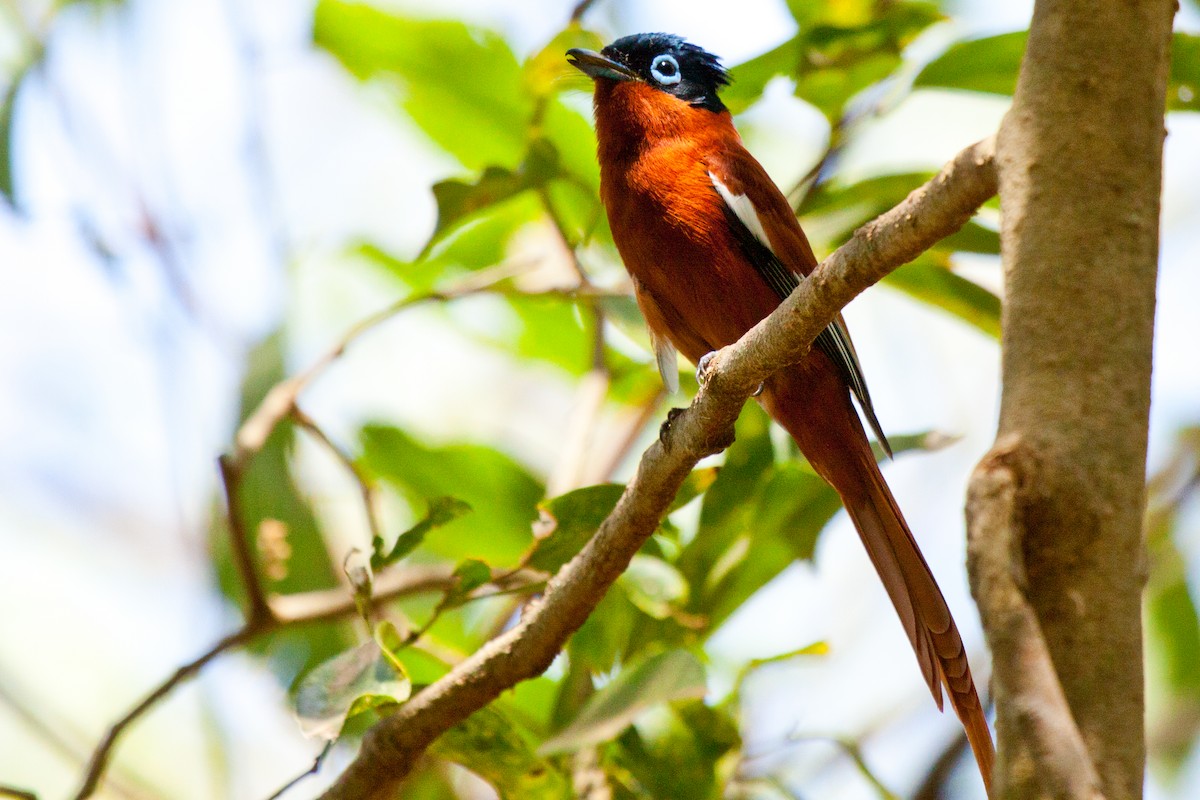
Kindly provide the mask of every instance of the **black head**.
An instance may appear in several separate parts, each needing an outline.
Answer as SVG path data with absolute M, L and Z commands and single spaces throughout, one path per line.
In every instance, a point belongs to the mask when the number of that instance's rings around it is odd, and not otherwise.
M 730 77 L 716 56 L 676 35 L 661 33 L 647 33 L 624 37 L 613 42 L 598 53 L 573 48 L 567 54 L 572 64 L 593 78 L 616 80 L 638 80 L 692 104 L 716 112 L 726 109 L 718 97 L 718 88 L 730 83 Z

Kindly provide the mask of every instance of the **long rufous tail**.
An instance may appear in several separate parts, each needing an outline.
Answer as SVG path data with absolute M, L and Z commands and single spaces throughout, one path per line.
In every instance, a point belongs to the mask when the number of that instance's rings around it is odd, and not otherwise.
M 942 684 L 965 730 L 986 787 L 990 792 L 994 753 L 992 739 L 970 671 L 962 639 L 942 593 L 878 467 L 862 427 L 843 388 L 837 405 L 820 403 L 820 399 L 834 399 L 810 386 L 803 399 L 778 380 L 769 382 L 762 404 L 793 436 L 814 468 L 838 491 L 908 635 L 924 678 L 940 710 L 943 706 Z M 813 424 L 815 415 L 825 424 Z

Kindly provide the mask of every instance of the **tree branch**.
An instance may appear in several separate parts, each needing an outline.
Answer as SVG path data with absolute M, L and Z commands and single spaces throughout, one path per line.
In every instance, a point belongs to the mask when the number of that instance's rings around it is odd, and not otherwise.
M 327 800 L 387 799 L 431 742 L 517 683 L 542 674 L 658 525 L 682 482 L 700 458 L 723 449 L 731 441 L 732 427 L 744 402 L 766 377 L 801 358 L 819 333 L 854 296 L 964 224 L 996 190 L 991 139 L 964 150 L 935 177 L 891 211 L 857 231 L 852 239 L 817 268 L 770 317 L 758 324 L 737 343 L 718 352 L 712 361 L 709 377 L 689 409 L 672 417 L 662 436 L 646 451 L 635 475 L 614 510 L 589 543 L 550 580 L 543 598 L 530 605 L 519 625 L 490 642 L 369 731 L 357 758 L 323 796 Z
M 117 741 L 128 727 L 181 684 L 196 676 L 205 665 L 226 651 L 246 644 L 256 637 L 287 627 L 331 620 L 358 613 L 354 600 L 343 588 L 272 597 L 267 600 L 269 613 L 255 621 L 248 621 L 241 629 L 224 637 L 201 655 L 180 667 L 110 727 L 90 758 L 81 786 L 75 796 L 76 800 L 90 797 L 98 787 Z M 371 602 L 377 605 L 399 597 L 451 589 L 457 582 L 450 566 L 424 566 L 386 572 L 377 580 Z
M 1053 797 L 1069 800 L 1103 800 L 1100 779 L 1065 696 L 1036 613 L 1026 597 L 1022 493 L 1035 484 L 1033 458 L 1016 436 L 1003 438 L 976 468 L 969 485 L 967 507 L 971 587 L 988 632 L 993 654 L 993 671 L 997 704 L 1008 708 L 1008 720 L 1032 757 L 1034 772 Z M 1006 797 L 1006 777 L 1011 769 L 1001 769 L 992 790 L 995 797 Z

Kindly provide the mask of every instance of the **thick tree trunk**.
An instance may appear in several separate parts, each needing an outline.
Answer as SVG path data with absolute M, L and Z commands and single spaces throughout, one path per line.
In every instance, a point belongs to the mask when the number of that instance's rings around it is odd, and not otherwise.
M 1144 580 L 1142 522 L 1156 276 L 1165 92 L 1174 0 L 1038 0 L 1012 111 L 1002 125 L 997 146 L 1006 291 L 1003 325 L 1003 392 L 999 439 L 973 476 L 968 505 L 972 583 L 993 655 L 1000 763 L 995 798 L 1081 797 L 1140 798 L 1144 763 L 1141 596 Z

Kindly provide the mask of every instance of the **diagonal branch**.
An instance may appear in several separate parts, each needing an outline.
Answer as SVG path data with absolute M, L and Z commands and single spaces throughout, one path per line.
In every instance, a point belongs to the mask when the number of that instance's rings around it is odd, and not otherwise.
M 636 474 L 614 510 L 585 548 L 553 577 L 540 601 L 530 605 L 518 626 L 491 641 L 377 725 L 366 736 L 358 757 L 323 796 L 324 800 L 381 800 L 393 796 L 395 788 L 432 741 L 517 683 L 543 673 L 660 522 L 685 477 L 700 458 L 723 449 L 731 440 L 732 425 L 745 401 L 764 378 L 802 358 L 815 338 L 854 296 L 963 225 L 997 189 L 989 139 L 964 150 L 936 176 L 892 210 L 857 231 L 852 239 L 824 262 L 771 316 L 761 322 L 737 343 L 718 352 L 711 362 L 709 378 L 688 410 L 670 417 L 670 424 L 643 457 Z

